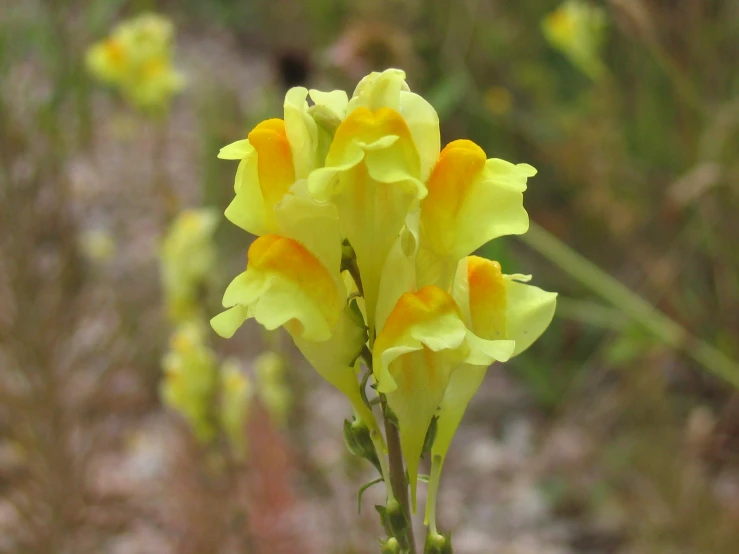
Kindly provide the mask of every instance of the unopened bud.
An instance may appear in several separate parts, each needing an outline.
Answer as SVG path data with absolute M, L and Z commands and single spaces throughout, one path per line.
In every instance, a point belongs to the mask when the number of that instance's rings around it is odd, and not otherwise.
M 381 554 L 401 554 L 400 545 L 395 537 L 391 537 L 384 541 L 380 541 L 381 549 Z
M 376 451 L 369 430 L 364 422 L 355 418 L 351 423 L 345 419 L 343 429 L 345 442 L 348 449 L 353 455 L 366 459 L 372 463 L 379 470 L 380 466 Z
M 424 548 L 424 554 L 453 554 L 453 550 L 451 542 L 451 538 L 449 534 L 444 535 L 429 533 L 427 536 Z
M 386 506 L 386 517 L 388 526 L 392 532 L 391 534 L 396 537 L 405 537 L 408 527 L 408 521 L 404 509 L 396 499 L 391 499 Z

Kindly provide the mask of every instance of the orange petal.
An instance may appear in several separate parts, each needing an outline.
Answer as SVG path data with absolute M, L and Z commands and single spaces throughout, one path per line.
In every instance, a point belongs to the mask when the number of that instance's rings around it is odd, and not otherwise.
M 261 122 L 249 133 L 248 140 L 258 153 L 258 175 L 266 209 L 271 210 L 287 192 L 289 188 L 295 181 L 295 174 L 290 145 L 287 138 L 284 120 L 275 118 Z
M 452 246 L 455 236 L 456 219 L 471 185 L 484 169 L 486 161 L 485 152 L 476 144 L 468 140 L 456 140 L 447 145 L 442 151 L 438 160 L 432 171 L 427 184 L 428 194 L 421 202 L 421 224 L 429 243 L 440 253 Z
M 469 286 L 469 302 L 472 327 L 473 332 L 480 337 L 489 340 L 498 340 L 507 338 L 506 320 L 507 300 L 506 289 L 500 263 L 476 256 L 468 256 L 467 261 L 467 271 Z
M 388 317 L 382 330 L 378 335 L 375 342 L 376 351 L 381 352 L 395 344 L 402 335 L 411 327 L 415 325 L 430 322 L 442 315 L 454 313 L 459 314 L 459 309 L 451 296 L 440 288 L 433 286 L 422 287 L 418 292 L 407 292 L 402 295 Z

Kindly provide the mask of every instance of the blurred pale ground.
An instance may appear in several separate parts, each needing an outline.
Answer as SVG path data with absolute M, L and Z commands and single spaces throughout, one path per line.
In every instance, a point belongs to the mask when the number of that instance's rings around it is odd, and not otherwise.
M 288 357 L 288 383 L 294 400 L 284 428 L 256 404 L 247 428 L 248 461 L 233 467 L 195 442 L 183 420 L 161 406 L 157 392 L 169 329 L 163 318 L 157 248 L 169 216 L 160 191 L 164 182 L 182 207 L 209 205 L 222 210 L 232 195 L 234 164 L 216 159 L 217 151 L 266 117 L 281 117 L 282 92 L 291 85 L 349 89 L 367 71 L 392 66 L 406 69 L 411 87 L 427 96 L 439 111 L 444 141 L 471 137 L 493 156 L 538 167 L 525 198 L 533 221 L 604 270 L 602 274 L 549 248 L 546 234 L 497 242 L 482 254 L 499 259 L 509 272 L 533 273 L 537 286 L 562 292 L 559 313 L 543 340 L 513 364 L 491 369 L 454 442 L 442 482 L 440 520 L 452 533 L 457 554 L 731 554 L 739 552 L 739 402 L 735 390 L 739 352 L 739 188 L 739 4 L 733 0 L 613 0 L 599 3 L 607 19 L 602 74 L 588 76 L 543 39 L 541 20 L 558 5 L 550 0 L 270 1 L 0 0 L 0 553 L 372 553 L 380 531 L 372 505 L 382 501 L 382 486 L 369 489 L 357 516 L 356 490 L 372 473 L 344 449 L 340 430 L 349 405 L 317 377 L 281 336 L 266 336 L 250 325 L 232 341 L 213 340 L 220 357 L 235 356 L 248 374 L 257 353 L 276 346 Z M 165 122 L 149 121 L 89 78 L 83 64 L 85 50 L 121 19 L 151 9 L 171 17 L 176 27 L 175 63 L 189 81 Z M 211 314 L 217 313 L 219 289 L 244 265 L 247 236 L 226 223 L 218 229 L 218 286 L 202 300 Z M 664 313 L 668 321 L 629 303 L 608 279 L 608 273 Z

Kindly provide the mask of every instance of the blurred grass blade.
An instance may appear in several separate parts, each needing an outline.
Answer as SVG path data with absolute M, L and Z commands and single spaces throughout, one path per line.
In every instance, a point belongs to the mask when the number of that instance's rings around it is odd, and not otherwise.
M 551 234 L 532 221 L 528 233 L 520 237 L 525 243 L 628 316 L 643 326 L 666 344 L 678 350 L 683 350 L 699 364 L 707 370 L 724 379 L 739 389 L 739 364 L 711 345 L 692 334 L 600 268 L 564 244 Z

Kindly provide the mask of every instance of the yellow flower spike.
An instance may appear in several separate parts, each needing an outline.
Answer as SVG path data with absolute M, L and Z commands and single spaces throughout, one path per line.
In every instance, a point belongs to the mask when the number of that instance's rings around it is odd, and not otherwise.
M 163 359 L 164 379 L 161 384 L 160 392 L 164 403 L 182 415 L 188 423 L 199 440 L 206 442 L 214 437 L 215 430 L 209 416 L 210 404 L 213 400 L 217 383 L 217 368 L 215 355 L 206 343 L 206 330 L 198 321 L 192 321 L 179 326 L 170 338 L 170 349 Z
M 199 209 L 185 210 L 174 220 L 162 242 L 160 253 L 160 269 L 167 313 L 170 320 L 177 323 L 190 319 L 199 310 L 199 300 L 198 295 L 200 288 L 208 278 L 216 259 L 216 253 L 213 238 L 218 222 L 216 212 L 211 209 Z
M 490 341 L 481 339 L 469 331 L 453 298 L 439 287 L 427 286 L 416 292 L 405 293 L 399 300 L 376 339 L 374 347 L 374 373 L 378 391 L 385 394 L 389 406 L 397 416 L 402 449 L 408 471 L 413 510 L 416 504 L 416 486 L 419 462 L 428 427 L 444 395 L 452 375 L 465 363 L 489 364 L 496 360 L 506 361 L 514 349 L 513 341 Z
M 184 77 L 172 67 L 172 41 L 174 30 L 172 23 L 163 17 L 153 14 L 143 14 L 117 25 L 110 37 L 90 47 L 86 55 L 86 63 L 89 71 L 100 81 L 118 88 L 125 98 L 141 109 L 148 110 L 163 110 L 173 95 L 180 91 L 184 85 Z
M 459 262 L 454 280 L 453 295 L 465 321 L 471 330 L 482 339 L 495 340 L 506 339 L 516 341 L 511 356 L 517 355 L 530 346 L 547 328 L 553 317 L 556 305 L 556 295 L 518 281 L 529 279 L 519 275 L 508 276 L 502 274 L 500 265 L 496 262 L 471 255 Z M 436 436 L 432 448 L 432 463 L 425 522 L 435 529 L 435 504 L 441 471 L 450 444 L 468 404 L 480 386 L 487 370 L 488 364 L 469 364 L 453 373 L 439 408 Z
M 399 113 L 389 108 L 381 108 L 374 112 L 365 107 L 358 107 L 346 117 L 337 130 L 324 167 L 313 171 L 308 180 L 309 191 L 319 201 L 332 200 L 337 207 L 343 234 L 347 237 L 356 254 L 363 285 L 368 320 L 371 330 L 374 326 L 375 310 L 381 273 L 386 257 L 405 222 L 413 201 L 425 195 L 425 188 L 418 178 L 420 170 L 420 161 L 408 127 Z
M 421 202 L 421 230 L 417 266 L 419 285 L 432 284 L 447 289 L 451 283 L 458 260 L 469 254 L 492 239 L 505 235 L 525 233 L 528 229 L 528 215 L 523 206 L 523 199 L 527 178 L 536 174 L 536 170 L 527 164 L 515 165 L 500 159 L 487 159 L 483 150 L 473 142 L 466 140 L 457 140 L 447 145 L 441 153 L 426 184 L 429 193 Z
M 245 427 L 249 413 L 253 391 L 252 383 L 246 374 L 242 372 L 237 361 L 231 360 L 226 360 L 221 367 L 220 376 L 221 385 L 220 390 L 220 395 L 219 415 L 221 426 L 229 440 L 237 458 L 243 458 L 246 453 L 247 444 L 245 434 Z
M 287 136 L 285 122 L 280 119 L 270 119 L 260 123 L 250 132 L 246 141 L 239 141 L 223 148 L 218 156 L 227 159 L 237 159 L 242 156 L 235 180 L 235 197 L 225 212 L 226 217 L 233 223 L 251 233 L 259 236 L 278 231 L 274 210 L 278 202 L 283 198 L 295 181 L 295 172 L 291 147 Z

